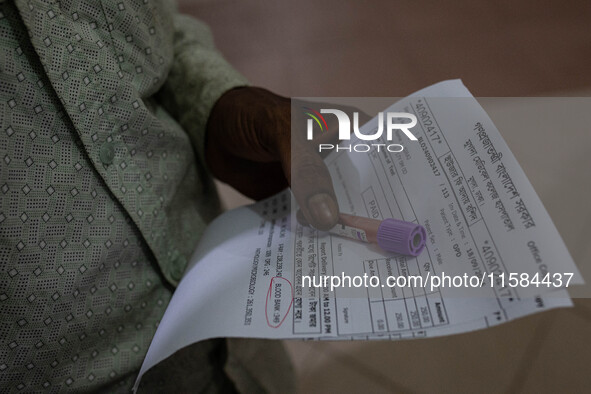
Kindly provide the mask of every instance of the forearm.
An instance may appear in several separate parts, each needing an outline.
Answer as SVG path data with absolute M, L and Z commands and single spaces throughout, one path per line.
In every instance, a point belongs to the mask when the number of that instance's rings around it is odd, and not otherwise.
M 173 20 L 174 28 L 174 58 L 166 81 L 159 93 L 159 100 L 166 109 L 183 127 L 189 135 L 200 160 L 204 160 L 204 149 L 206 125 L 210 113 L 217 100 L 229 89 L 247 84 L 246 79 L 230 66 L 220 53 L 216 50 L 209 28 L 203 23 L 186 15 L 176 14 Z

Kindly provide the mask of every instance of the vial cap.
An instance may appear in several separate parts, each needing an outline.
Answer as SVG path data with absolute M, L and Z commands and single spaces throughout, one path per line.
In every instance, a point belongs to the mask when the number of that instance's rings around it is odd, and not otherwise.
M 382 221 L 377 232 L 377 244 L 384 250 L 406 255 L 417 256 L 421 253 L 425 246 L 426 238 L 426 232 L 423 226 L 410 222 L 390 218 Z

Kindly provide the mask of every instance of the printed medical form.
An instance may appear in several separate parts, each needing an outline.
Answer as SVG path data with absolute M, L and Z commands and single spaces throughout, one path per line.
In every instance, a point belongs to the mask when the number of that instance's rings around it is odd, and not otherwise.
M 399 101 L 386 110 L 415 114 L 419 123 L 412 130 L 418 141 L 410 141 L 399 133 L 393 142 L 404 145 L 404 151 L 397 153 L 374 149 L 366 153 L 331 152 L 326 159 L 342 212 L 376 219 L 395 218 L 420 224 L 427 230 L 426 248 L 418 257 L 404 256 L 384 252 L 374 245 L 358 242 L 301 226 L 295 218 L 296 206 L 288 190 L 264 201 L 224 213 L 208 227 L 159 325 L 138 378 L 152 366 L 189 344 L 212 337 L 238 337 L 324 339 L 400 339 L 439 336 L 485 328 L 540 311 L 572 305 L 565 286 L 584 282 L 559 234 L 524 173 L 489 117 L 458 79 L 433 85 Z M 379 286 L 339 287 L 304 285 L 303 278 L 376 276 Z M 432 277 L 469 275 L 481 279 L 477 286 L 433 285 Z M 412 277 L 425 279 L 422 286 L 386 286 L 388 277 Z M 554 278 L 551 285 L 534 285 L 530 278 Z M 361 129 L 368 134 L 378 126 L 375 118 Z M 527 286 L 514 285 L 527 275 Z M 559 284 L 554 274 L 561 275 Z

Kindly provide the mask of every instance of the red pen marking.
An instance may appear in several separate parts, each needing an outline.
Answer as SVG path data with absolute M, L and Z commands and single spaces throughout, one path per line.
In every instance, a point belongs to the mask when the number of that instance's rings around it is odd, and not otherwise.
M 289 280 L 281 277 L 273 277 L 272 276 L 267 294 L 265 306 L 265 315 L 268 326 L 272 328 L 277 328 L 281 326 L 287 317 L 293 303 L 293 286 Z M 274 310 L 278 301 L 279 309 L 285 297 L 283 289 L 284 285 L 289 285 L 290 302 L 286 310 L 283 315 L 278 311 Z M 269 302 L 273 297 L 273 295 L 277 296 L 277 291 L 281 292 L 278 298 L 274 298 L 275 302 L 272 302 L 270 306 Z M 270 313 L 274 321 L 270 321 L 269 317 Z M 268 310 L 271 305 L 271 311 Z M 274 287 L 278 290 L 274 291 Z

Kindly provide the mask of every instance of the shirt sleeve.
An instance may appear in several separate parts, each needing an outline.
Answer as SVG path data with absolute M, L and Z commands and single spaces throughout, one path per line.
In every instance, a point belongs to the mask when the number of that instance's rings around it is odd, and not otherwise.
M 210 113 L 217 100 L 227 91 L 233 88 L 248 85 L 247 80 L 231 66 L 215 48 L 212 35 L 207 25 L 189 16 L 175 13 L 173 18 L 174 32 L 174 58 L 167 79 L 162 88 L 160 95 L 160 102 L 166 109 L 181 125 L 188 133 L 198 157 L 205 164 L 204 152 L 206 125 Z

